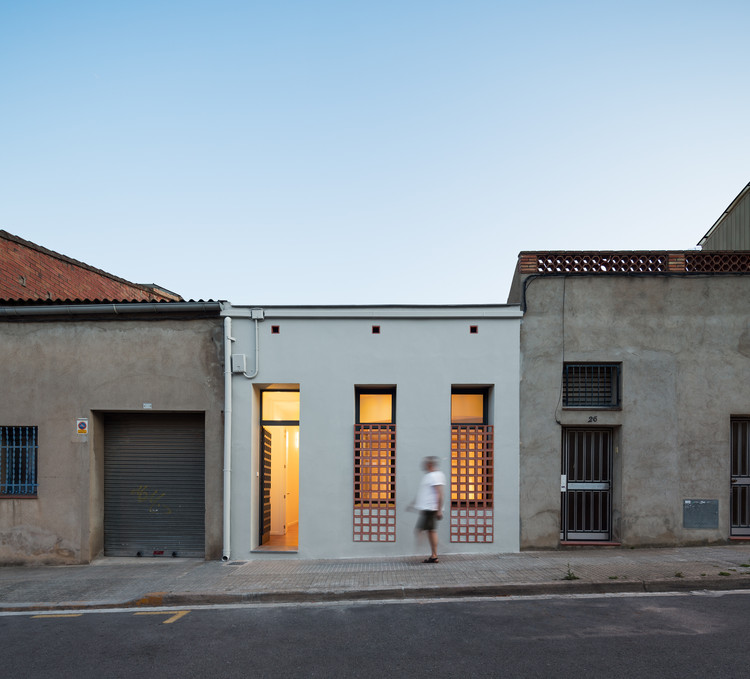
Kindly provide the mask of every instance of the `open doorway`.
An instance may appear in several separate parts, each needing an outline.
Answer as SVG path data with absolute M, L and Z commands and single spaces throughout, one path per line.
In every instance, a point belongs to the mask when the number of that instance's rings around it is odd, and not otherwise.
M 261 392 L 261 453 L 260 466 L 259 549 L 274 551 L 297 551 L 299 539 L 299 391 L 294 389 L 269 389 Z

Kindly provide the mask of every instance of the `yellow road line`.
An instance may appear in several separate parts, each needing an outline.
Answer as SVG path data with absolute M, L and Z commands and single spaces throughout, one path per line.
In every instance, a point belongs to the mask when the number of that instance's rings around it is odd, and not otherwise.
M 33 618 L 66 618 L 81 617 L 82 613 L 76 614 L 42 614 L 31 616 Z
M 163 611 L 148 611 L 136 612 L 135 615 L 171 615 L 167 620 L 163 621 L 163 624 L 169 624 L 174 622 L 178 620 L 182 617 L 186 615 L 191 611 L 188 610 L 181 610 L 183 611 L 178 611 L 173 614 L 169 612 Z

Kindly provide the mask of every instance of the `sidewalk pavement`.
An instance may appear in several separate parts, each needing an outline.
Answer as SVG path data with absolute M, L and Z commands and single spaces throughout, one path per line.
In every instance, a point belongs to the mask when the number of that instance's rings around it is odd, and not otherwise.
M 227 562 L 177 558 L 102 558 L 87 566 L 12 566 L 0 568 L 0 611 L 25 611 L 152 606 L 191 606 L 203 604 L 305 602 L 473 596 L 499 596 L 580 593 L 657 592 L 703 590 L 750 589 L 750 543 L 716 546 L 672 548 L 627 549 L 606 547 L 493 555 L 443 555 L 438 564 L 424 564 L 421 557 L 319 560 L 301 560 L 290 554 L 278 554 L 247 561 L 234 560 Z

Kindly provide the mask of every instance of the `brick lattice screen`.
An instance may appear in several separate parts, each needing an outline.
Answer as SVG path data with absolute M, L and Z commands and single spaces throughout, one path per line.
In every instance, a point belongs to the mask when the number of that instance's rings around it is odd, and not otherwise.
M 354 494 L 353 517 L 353 541 L 358 542 L 394 542 L 396 537 L 395 479 L 396 433 L 395 425 L 391 424 L 379 425 L 359 424 L 354 427 Z
M 630 253 L 602 252 L 582 252 L 578 253 L 534 253 L 525 262 L 524 272 L 535 273 L 654 273 L 667 272 L 669 257 L 667 252 L 647 252 L 643 253 L 635 252 Z
M 693 273 L 746 273 L 750 272 L 750 253 L 746 252 L 719 252 L 707 253 L 685 253 L 685 271 Z
M 492 425 L 452 425 L 450 542 L 481 543 L 493 542 L 494 522 L 493 498 L 494 488 L 494 434 Z

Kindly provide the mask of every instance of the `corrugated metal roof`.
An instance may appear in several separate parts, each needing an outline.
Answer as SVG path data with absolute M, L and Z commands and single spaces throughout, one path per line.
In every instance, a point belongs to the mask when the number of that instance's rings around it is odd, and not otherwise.
M 83 320 L 95 317 L 100 318 L 134 318 L 155 314 L 165 318 L 196 317 L 219 317 L 222 309 L 222 303 L 213 301 L 146 301 L 142 300 L 130 301 L 75 300 L 0 300 L 0 321 L 18 321 L 26 319 L 39 320 L 44 318 L 52 320 L 79 318 Z
M 181 300 L 175 300 L 153 299 L 149 300 L 137 299 L 63 299 L 16 298 L 0 299 L 0 305 L 13 306 L 23 305 L 26 306 L 46 306 L 63 305 L 67 306 L 78 305 L 88 305 L 97 304 L 101 305 L 124 304 L 135 304 L 148 305 L 152 304 L 167 305 L 177 305 L 189 303 L 214 304 L 219 304 L 220 302 L 216 300 Z
M 750 242 L 750 211 L 746 210 L 737 219 L 733 219 L 736 210 L 745 199 L 750 191 L 750 182 L 739 193 L 699 242 L 697 245 L 705 249 L 720 250 L 748 249 Z M 724 230 L 733 232 L 723 234 Z

